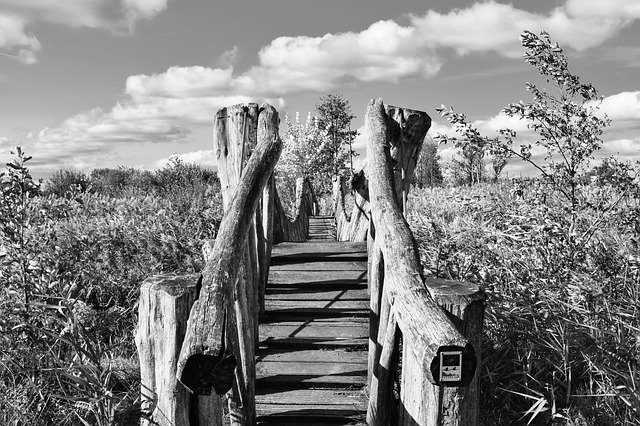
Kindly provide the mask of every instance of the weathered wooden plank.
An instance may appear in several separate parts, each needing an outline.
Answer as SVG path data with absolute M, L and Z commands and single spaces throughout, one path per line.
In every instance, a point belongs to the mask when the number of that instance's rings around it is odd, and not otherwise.
M 306 288 L 333 289 L 337 287 L 344 288 L 366 288 L 366 271 L 352 270 L 335 271 L 329 270 L 324 271 L 320 274 L 316 271 L 305 271 L 279 270 L 272 268 L 269 279 L 268 289 L 278 288 L 284 286 L 294 286 L 298 285 L 302 289 Z
M 354 338 L 364 338 L 368 337 L 368 330 L 360 325 L 323 322 L 314 320 L 290 323 L 264 324 L 260 328 L 263 336 L 276 337 L 298 337 L 302 338 L 306 337 L 323 338 L 331 337 Z
M 325 301 L 340 300 L 344 301 L 349 300 L 354 300 L 365 301 L 368 305 L 369 297 L 367 289 L 329 290 L 320 290 L 311 292 L 300 289 L 292 288 L 272 288 L 267 291 L 266 300 L 291 301 L 301 301 L 310 300 Z
M 359 256 L 366 256 L 367 251 L 367 247 L 366 243 L 358 242 L 334 242 L 318 243 L 319 242 L 296 243 L 284 242 L 273 246 L 272 253 L 272 258 L 275 259 L 285 256 L 289 256 L 294 258 L 299 257 L 304 257 L 309 254 L 321 258 L 348 256 L 354 255 Z
M 274 262 L 271 266 L 272 271 L 285 271 L 289 270 L 298 272 L 309 271 L 343 271 L 347 270 L 360 271 L 366 271 L 367 267 L 367 263 L 366 260 L 358 261 L 342 260 L 340 261 L 301 261 L 293 263 L 288 263 Z
M 344 412 L 350 412 L 354 414 L 361 414 L 365 407 L 367 399 L 363 392 L 359 390 L 310 389 L 290 390 L 280 390 L 266 389 L 256 394 L 256 399 L 260 406 L 260 415 L 265 415 L 277 413 L 283 413 L 292 409 L 299 410 L 327 410 L 326 417 L 332 417 L 330 412 L 339 412 L 340 416 L 344 415 Z M 315 413 L 319 415 L 322 413 Z
M 268 299 L 266 305 L 270 311 L 277 310 L 284 310 L 284 309 L 292 311 L 299 310 L 308 311 L 311 309 L 320 309 L 329 311 L 334 310 L 351 310 L 368 311 L 366 300 L 296 300 L 293 304 L 291 301 L 287 301 Z
M 357 317 L 344 318 L 333 314 L 324 318 L 313 318 L 311 317 L 306 319 L 296 318 L 269 317 L 269 314 L 261 325 L 275 325 L 279 324 L 292 325 L 298 325 L 306 323 L 313 322 L 316 324 L 322 323 L 326 325 L 333 324 L 340 326 L 363 326 L 367 324 L 367 318 Z
M 281 348 L 291 350 L 295 349 L 299 350 L 306 349 L 337 349 L 360 350 L 366 349 L 367 345 L 367 339 L 360 337 L 353 338 L 329 336 L 330 337 L 287 337 L 279 338 L 270 336 L 262 339 L 260 343 L 260 348 Z
M 276 362 L 288 362 L 304 364 L 305 363 L 317 363 L 357 364 L 361 366 L 367 361 L 367 351 L 357 351 L 335 350 L 331 351 L 302 349 L 294 352 L 290 351 L 267 350 L 263 349 L 258 352 L 258 360 L 263 363 Z M 288 371 L 281 371 L 281 373 L 288 373 Z

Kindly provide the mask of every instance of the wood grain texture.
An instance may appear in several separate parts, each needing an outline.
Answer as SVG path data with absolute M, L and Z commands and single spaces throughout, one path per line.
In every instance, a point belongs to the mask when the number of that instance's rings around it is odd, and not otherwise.
M 307 241 L 309 230 L 309 218 L 317 209 L 317 203 L 309 180 L 301 177 L 296 180 L 296 190 L 295 215 L 293 219 L 289 218 L 283 208 L 276 188 L 274 192 L 274 235 L 273 242 L 276 244 L 284 241 L 297 242 L 303 242 Z
M 148 278 L 141 284 L 139 307 L 139 318 L 135 338 L 140 361 L 142 409 L 151 413 L 154 425 L 167 426 L 179 424 L 188 425 L 191 405 L 196 406 L 197 415 L 202 418 L 209 418 L 212 425 L 221 425 L 222 407 L 220 399 L 217 395 L 205 396 L 193 395 L 178 382 L 175 375 L 179 353 L 185 334 L 190 309 L 197 298 L 199 276 L 195 274 L 187 275 L 163 274 Z M 153 424 L 147 419 L 141 419 L 142 426 Z
M 257 410 L 259 423 L 314 425 L 327 423 L 340 424 L 363 424 L 367 400 L 365 392 L 367 368 L 368 298 L 366 290 L 366 243 L 308 242 L 304 243 L 282 243 L 273 246 L 271 271 L 266 294 L 266 316 L 260 327 L 261 340 L 257 364 Z M 353 276 L 357 278 L 357 286 L 353 286 Z
M 221 375 L 215 369 L 221 362 L 225 353 L 238 362 L 249 360 L 243 366 L 240 376 L 245 382 L 238 384 L 245 417 L 251 423 L 252 405 L 250 396 L 252 356 L 246 356 L 255 340 L 252 329 L 246 326 L 239 330 L 237 326 L 242 324 L 242 320 L 249 318 L 247 293 L 236 287 L 239 271 L 237 264 L 238 254 L 245 251 L 246 241 L 257 202 L 281 152 L 282 143 L 277 133 L 278 117 L 274 108 L 265 104 L 260 110 L 257 135 L 259 141 L 245 167 L 234 196 L 224 216 L 211 254 L 202 273 L 202 287 L 199 298 L 192 308 L 185 338 L 178 364 L 177 375 L 179 380 L 194 393 L 209 394 L 213 388 L 217 393 L 226 392 L 229 388 L 229 377 Z M 227 119 L 217 119 L 216 134 L 226 134 Z M 223 108 L 216 118 L 228 117 Z M 234 306 L 234 299 L 240 302 L 238 306 Z M 231 132 L 234 139 L 237 132 Z M 252 316 L 258 317 L 255 311 Z
M 474 348 L 452 323 L 433 299 L 425 284 L 414 238 L 403 215 L 404 188 L 409 188 L 411 165 L 417 155 L 413 147 L 421 145 L 410 140 L 424 137 L 431 121 L 425 113 L 406 109 L 385 106 L 380 98 L 370 101 L 366 114 L 365 124 L 368 141 L 367 147 L 369 190 L 372 218 L 375 228 L 375 240 L 380 243 L 384 261 L 384 279 L 383 290 L 392 308 L 389 317 L 393 317 L 402 333 L 404 345 L 403 360 L 413 364 L 413 375 L 434 384 L 440 384 L 437 374 L 439 367 L 439 353 L 445 350 L 460 350 L 463 354 L 463 382 L 467 385 L 474 377 L 477 360 Z M 415 395 L 412 400 L 403 401 L 405 410 L 409 413 L 405 418 L 411 418 L 416 406 L 426 406 L 421 395 Z M 439 407 L 431 412 L 428 422 L 419 424 L 438 424 Z M 386 325 L 381 311 L 378 341 Z M 394 170 L 394 164 L 405 163 L 406 172 Z M 374 407 L 370 406 L 370 410 L 379 413 L 386 407 Z M 373 372 L 375 376 L 380 365 L 379 361 Z M 404 145 L 412 148 L 404 152 Z M 403 378 L 405 366 L 403 362 Z

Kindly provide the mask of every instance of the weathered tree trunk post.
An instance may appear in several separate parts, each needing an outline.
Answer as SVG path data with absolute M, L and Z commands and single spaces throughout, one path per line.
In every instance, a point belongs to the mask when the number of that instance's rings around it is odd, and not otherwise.
M 189 425 L 211 425 L 216 426 L 222 424 L 222 407 L 220 397 L 216 395 L 206 396 L 192 395 L 176 378 L 176 366 L 186 331 L 190 309 L 198 297 L 198 275 L 184 275 L 164 274 L 147 278 L 141 286 L 139 308 L 139 319 L 135 339 L 140 361 L 142 410 L 150 412 L 153 423 L 144 419 L 140 420 L 143 426 L 154 424 L 160 426 Z
M 257 134 L 258 144 L 247 162 L 221 224 L 212 253 L 203 269 L 200 297 L 192 308 L 185 338 L 178 363 L 177 374 L 180 381 L 192 392 L 200 394 L 210 394 L 212 387 L 218 394 L 227 392 L 234 386 L 228 397 L 232 424 L 255 424 L 255 338 L 253 324 L 257 319 L 257 306 L 252 304 L 253 298 L 244 285 L 242 272 L 238 266 L 238 258 L 243 259 L 247 249 L 247 242 L 258 201 L 280 155 L 282 144 L 277 132 L 279 121 L 277 113 L 273 107 L 266 105 L 260 109 L 257 124 Z M 228 141 L 245 140 L 246 134 L 241 138 L 237 135 L 251 130 L 246 124 L 257 107 L 250 105 L 247 110 L 240 106 L 219 110 L 216 122 L 216 138 L 220 155 L 235 155 L 239 151 L 231 149 Z M 230 188 L 229 178 L 238 170 L 227 166 L 224 160 L 220 164 L 222 187 Z M 240 368 L 234 368 L 237 362 Z M 225 168 L 230 172 L 225 175 Z
M 404 212 L 411 179 L 413 175 L 420 149 L 431 123 L 429 116 L 425 113 L 392 106 L 384 105 L 385 116 L 388 132 L 386 141 L 389 145 L 389 160 L 393 165 L 394 188 L 400 210 Z M 383 284 L 384 262 L 380 245 L 375 238 L 375 227 L 372 221 L 369 227 L 369 259 L 369 286 L 371 301 L 370 322 L 369 377 L 379 359 L 382 348 L 378 338 L 384 338 L 384 332 L 380 337 L 378 332 L 381 301 L 383 297 Z M 364 170 L 354 176 L 354 183 L 361 200 L 367 201 L 367 219 L 371 218 L 369 202 L 369 185 Z
M 402 367 L 400 425 L 414 425 L 475 424 L 474 416 L 463 417 L 462 413 L 475 413 L 473 405 L 478 392 L 464 389 L 473 383 L 479 358 L 479 349 L 473 346 L 479 337 L 467 338 L 464 334 L 468 331 L 481 329 L 481 314 L 484 301 L 482 293 L 474 285 L 462 290 L 463 284 L 434 282 L 430 289 L 423 275 L 414 237 L 403 215 L 401 206 L 404 200 L 404 190 L 398 191 L 404 184 L 408 187 L 410 175 L 394 172 L 391 167 L 395 153 L 398 159 L 398 146 L 393 143 L 403 133 L 403 122 L 393 118 L 398 115 L 407 121 L 404 128 L 411 129 L 414 136 L 419 134 L 426 114 L 412 111 L 399 111 L 391 107 L 386 108 L 380 99 L 370 101 L 365 118 L 368 140 L 367 150 L 369 166 L 369 190 L 375 242 L 381 248 L 384 268 L 378 327 L 375 356 L 372 369 L 369 406 L 367 416 L 368 424 L 381 425 L 395 417 L 390 407 L 392 387 L 389 382 L 396 369 L 394 358 L 398 352 L 396 327 L 402 334 Z M 439 305 L 444 303 L 453 314 L 445 312 Z M 471 399 L 463 403 L 460 399 L 471 394 Z M 463 318 L 454 324 L 455 314 Z M 371 298 L 379 296 L 372 291 Z

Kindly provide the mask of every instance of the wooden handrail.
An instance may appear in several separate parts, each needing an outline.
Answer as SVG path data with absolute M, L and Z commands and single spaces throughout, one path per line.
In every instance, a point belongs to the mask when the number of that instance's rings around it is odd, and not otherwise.
M 373 346 L 370 346 L 370 401 L 367 419 L 369 424 L 386 425 L 390 420 L 391 383 L 399 350 L 397 332 L 401 333 L 403 345 L 403 381 L 407 383 L 412 380 L 417 383 L 410 400 L 403 400 L 405 413 L 400 424 L 442 424 L 441 402 L 429 400 L 430 395 L 418 395 L 414 393 L 427 383 L 437 386 L 467 386 L 474 378 L 477 361 L 475 349 L 450 320 L 434 300 L 423 276 L 415 239 L 403 215 L 411 175 L 419 149 L 430 123 L 427 113 L 385 106 L 380 98 L 369 102 L 365 119 L 367 136 L 368 182 L 372 222 L 369 244 L 369 281 L 375 285 L 370 287 L 372 302 L 372 321 L 379 329 L 372 331 Z M 456 371 L 457 379 L 448 381 L 440 367 L 443 353 L 459 354 L 461 358 L 461 369 Z
M 345 204 L 345 189 L 346 185 L 344 176 L 338 175 L 333 177 L 332 195 L 336 228 L 336 239 L 339 241 L 348 241 L 359 242 L 366 241 L 368 231 L 370 216 L 370 211 L 366 172 L 366 166 L 362 170 L 354 175 L 351 179 L 350 185 L 354 193 L 354 206 L 350 214 L 347 212 Z
M 285 212 L 275 185 L 272 185 L 274 197 L 274 234 L 273 238 L 274 244 L 286 241 L 291 242 L 303 242 L 307 241 L 309 226 L 309 216 L 318 213 L 318 204 L 311 184 L 308 178 L 298 177 L 296 181 L 295 215 L 291 221 Z
M 255 373 L 252 358 L 240 370 L 232 367 L 252 353 L 251 346 L 255 344 L 255 334 L 240 321 L 249 321 L 252 317 L 249 311 L 251 299 L 243 289 L 237 288 L 239 271 L 238 264 L 239 253 L 245 252 L 245 242 L 249 234 L 249 227 L 264 187 L 272 173 L 282 149 L 282 142 L 277 134 L 278 118 L 277 113 L 273 107 L 266 105 L 261 108 L 258 120 L 258 143 L 243 171 L 230 205 L 223 218 L 212 252 L 203 270 L 199 298 L 192 307 L 185 337 L 177 366 L 177 378 L 190 392 L 207 395 L 214 389 L 219 395 L 227 392 L 235 381 L 238 395 L 244 411 L 244 421 L 251 423 L 255 416 L 251 394 L 246 390 L 255 384 Z

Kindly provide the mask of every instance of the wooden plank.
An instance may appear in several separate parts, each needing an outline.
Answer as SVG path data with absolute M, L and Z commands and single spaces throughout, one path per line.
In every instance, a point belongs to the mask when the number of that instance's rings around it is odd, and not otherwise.
M 322 350 L 313 350 L 303 349 L 295 352 L 289 351 L 282 351 L 261 349 L 258 353 L 258 360 L 263 363 L 272 362 L 284 362 L 311 363 L 322 362 L 320 363 L 333 362 L 343 364 L 357 364 L 362 365 L 366 364 L 367 358 L 367 351 L 361 351 L 333 350 L 332 351 Z
M 320 290 L 312 292 L 306 291 L 304 289 L 286 288 L 273 288 L 267 289 L 266 296 L 266 300 L 292 301 L 303 300 L 363 300 L 368 302 L 369 298 L 368 291 L 365 289 L 331 290 Z
M 361 318 L 355 317 L 347 319 L 334 315 L 319 319 L 311 318 L 306 319 L 294 318 L 280 318 L 278 317 L 272 318 L 268 316 L 261 325 L 274 325 L 278 324 L 285 325 L 300 325 L 303 323 L 310 323 L 327 325 L 334 324 L 334 323 L 339 326 L 366 326 L 367 322 L 368 322 L 366 318 Z
M 304 310 L 313 309 L 340 310 L 364 310 L 368 312 L 369 308 L 364 300 L 297 300 L 296 302 L 267 299 L 266 304 L 269 310 L 278 310 L 287 309 L 291 310 L 300 309 Z
M 285 351 L 276 352 L 272 349 L 261 351 L 258 357 L 257 376 L 261 387 L 269 388 L 287 386 L 294 386 L 298 388 L 313 388 L 342 386 L 347 388 L 360 387 L 366 385 L 367 364 L 367 353 L 363 351 L 315 350 Z
M 362 288 L 366 288 L 366 271 L 351 270 L 339 271 L 323 271 L 319 274 L 318 271 L 301 271 L 279 270 L 272 269 L 270 272 L 269 282 L 267 287 L 268 289 L 297 286 L 301 289 L 306 289 L 317 288 L 322 290 L 333 289 Z
M 256 396 L 256 401 L 259 405 L 258 415 L 262 416 L 278 414 L 301 415 L 305 416 L 312 414 L 314 418 L 336 418 L 348 416 L 360 416 L 366 408 L 367 398 L 363 391 L 357 390 L 312 389 L 284 390 L 265 389 L 260 391 Z
M 297 261 L 289 263 L 282 263 L 279 258 L 278 261 L 272 262 L 271 268 L 274 272 L 279 271 L 284 271 L 288 270 L 295 271 L 342 271 L 349 270 L 362 271 L 366 272 L 367 266 L 366 260 L 356 261 L 347 260 L 339 261 Z
M 356 338 L 368 338 L 368 329 L 361 325 L 324 322 L 317 320 L 309 320 L 311 321 L 287 322 L 268 324 L 263 324 L 260 328 L 261 336 L 280 337 L 318 337 L 322 338 L 331 337 Z
M 291 337 L 278 338 L 270 336 L 263 339 L 260 343 L 261 348 L 273 348 L 295 349 L 299 350 L 306 349 L 336 349 L 359 350 L 366 349 L 368 341 L 364 338 L 328 337 Z
M 366 256 L 367 248 L 367 243 L 338 242 L 316 243 L 314 242 L 298 243 L 283 242 L 273 246 L 272 256 L 277 257 L 283 255 L 300 254 L 304 253 L 325 254 L 357 253 L 361 253 Z

